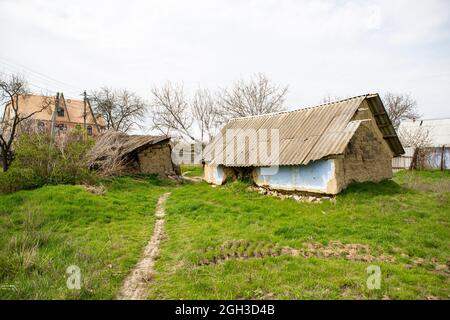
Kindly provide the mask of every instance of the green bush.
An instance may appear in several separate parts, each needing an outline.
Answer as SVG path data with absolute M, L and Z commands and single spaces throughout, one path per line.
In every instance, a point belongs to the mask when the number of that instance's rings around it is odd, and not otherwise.
M 0 172 L 0 193 L 10 193 L 21 190 L 32 189 L 40 186 L 45 183 L 30 169 L 23 169 L 12 167 L 6 172 Z
M 48 134 L 40 133 L 24 134 L 19 136 L 14 145 L 14 160 L 8 172 L 0 173 L 0 193 L 9 193 L 24 189 L 30 189 L 49 184 L 66 184 L 93 183 L 95 179 L 94 174 L 88 168 L 86 156 L 93 144 L 92 139 L 87 138 L 83 131 L 78 128 L 67 133 L 63 139 L 55 139 Z

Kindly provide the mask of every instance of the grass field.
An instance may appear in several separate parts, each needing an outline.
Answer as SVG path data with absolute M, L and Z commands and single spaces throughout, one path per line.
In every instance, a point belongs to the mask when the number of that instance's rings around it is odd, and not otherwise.
M 385 299 L 419 299 L 450 298 L 448 270 L 450 241 L 449 213 L 450 209 L 450 193 L 422 191 L 423 184 L 436 186 L 445 185 L 449 179 L 448 173 L 399 173 L 394 180 L 378 184 L 368 183 L 353 186 L 337 198 L 336 204 L 328 202 L 320 204 L 298 203 L 291 199 L 285 200 L 263 196 L 248 190 L 245 183 L 234 183 L 215 189 L 204 183 L 191 185 L 175 190 L 168 201 L 166 226 L 169 240 L 163 243 L 155 281 L 151 286 L 150 299 L 259 299 L 264 298 L 287 299 L 352 299 L 356 298 Z M 381 290 L 368 290 L 366 284 L 368 275 L 366 269 L 370 264 L 381 267 Z M 276 257 L 276 251 L 284 247 L 301 249 L 308 248 L 312 251 L 311 257 L 281 255 Z M 346 244 L 369 251 L 349 257 L 332 255 Z M 419 186 L 418 190 L 408 188 L 408 186 Z
M 104 195 L 96 195 L 89 193 L 81 186 L 50 186 L 30 191 L 23 191 L 10 195 L 0 195 L 0 299 L 109 299 L 114 297 L 121 283 L 130 270 L 134 266 L 151 234 L 154 220 L 154 208 L 158 198 L 169 187 L 156 180 L 121 178 L 106 183 L 108 190 Z M 81 270 L 81 290 L 68 290 L 66 286 L 66 268 L 76 264 Z
M 181 165 L 182 174 L 185 176 L 192 177 L 199 177 L 203 175 L 203 166 L 199 165 Z
M 238 182 L 214 188 L 205 183 L 187 184 L 177 187 L 170 183 L 150 178 L 121 178 L 103 182 L 107 190 L 103 195 L 90 194 L 82 186 L 52 186 L 0 196 L 0 298 L 37 299 L 113 299 L 120 285 L 139 257 L 152 232 L 155 205 L 159 196 L 166 191 L 173 191 L 167 203 L 165 228 L 168 238 L 163 241 L 156 267 L 157 273 L 150 285 L 150 299 L 367 299 L 449 299 L 450 195 L 448 188 L 450 177 L 449 172 L 398 172 L 392 182 L 356 184 L 337 197 L 336 203 L 326 202 L 319 204 L 303 203 L 264 196 L 248 189 L 248 183 Z M 82 290 L 68 290 L 66 286 L 66 267 L 76 265 L 81 268 Z M 381 290 L 369 290 L 366 286 L 367 276 L 366 267 L 377 264 L 381 269 Z

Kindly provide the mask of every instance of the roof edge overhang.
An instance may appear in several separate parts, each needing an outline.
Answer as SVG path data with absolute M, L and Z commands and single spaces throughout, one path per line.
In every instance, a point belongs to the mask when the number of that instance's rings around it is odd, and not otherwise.
M 384 139 L 387 143 L 393 153 L 394 157 L 402 155 L 406 152 L 405 151 L 394 127 L 379 95 L 380 94 L 369 94 L 366 98 L 368 104 L 371 112 L 381 133 L 382 133 Z

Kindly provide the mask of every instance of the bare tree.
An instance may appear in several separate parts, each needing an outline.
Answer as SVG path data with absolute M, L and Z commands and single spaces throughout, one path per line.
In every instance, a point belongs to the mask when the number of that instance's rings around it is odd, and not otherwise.
M 93 103 L 95 112 L 101 114 L 105 120 L 107 129 L 124 132 L 127 132 L 132 129 L 140 126 L 147 111 L 147 105 L 142 98 L 141 98 L 134 93 L 126 90 L 125 89 L 119 90 L 104 87 L 99 90 L 91 93 L 91 99 Z
M 429 148 L 432 144 L 431 135 L 429 130 L 421 126 L 408 127 L 406 126 L 401 126 L 398 130 L 398 135 L 400 140 L 405 147 L 409 147 L 413 148 L 413 155 L 411 160 L 410 169 L 419 169 L 425 167 L 430 154 Z
M 390 118 L 395 129 L 399 127 L 401 121 L 407 119 L 416 119 L 421 117 L 417 110 L 417 105 L 416 101 L 412 98 L 410 94 L 396 94 L 388 92 L 384 95 L 383 100 L 387 112 Z
M 242 79 L 236 82 L 231 88 L 222 90 L 219 94 L 219 102 L 221 115 L 224 121 L 231 118 L 257 115 L 276 112 L 285 110 L 283 106 L 288 89 L 288 86 L 283 87 L 273 84 L 264 74 L 258 74 L 247 81 Z
M 230 89 L 225 89 L 216 95 L 212 95 L 208 89 L 198 89 L 191 100 L 184 94 L 183 85 L 174 85 L 168 81 L 162 88 L 153 88 L 152 114 L 153 128 L 166 135 L 177 134 L 183 138 L 204 143 L 211 139 L 217 131 L 218 127 L 230 118 L 262 114 L 284 110 L 283 105 L 287 91 L 287 87 L 282 88 L 273 84 L 262 73 L 248 81 L 240 80 Z
M 12 75 L 8 78 L 0 78 L 0 103 L 5 105 L 4 113 L 1 124 L 0 131 L 0 148 L 3 172 L 6 172 L 10 167 L 12 159 L 11 153 L 13 144 L 21 125 L 25 123 L 35 115 L 50 107 L 50 99 L 43 99 L 42 104 L 40 107 L 29 113 L 21 113 L 19 108 L 20 98 L 26 98 L 30 93 L 27 85 L 27 81 L 20 75 Z
M 324 104 L 327 103 L 335 102 L 343 99 L 341 97 L 336 95 L 332 95 L 329 93 L 325 95 L 324 95 L 320 101 L 320 103 Z
M 192 99 L 189 99 L 184 92 L 182 85 L 175 85 L 169 82 L 159 89 L 154 87 L 152 90 L 153 97 L 152 108 L 152 116 L 153 128 L 166 135 L 173 134 L 178 135 L 179 138 L 204 143 L 212 139 L 216 131 L 219 124 L 218 117 L 217 103 L 215 99 L 208 89 L 198 89 L 195 93 Z
M 153 110 L 152 115 L 153 128 L 166 135 L 176 133 L 182 137 L 186 137 L 192 140 L 196 140 L 192 131 L 194 119 L 192 114 L 182 85 L 174 85 L 169 82 L 159 89 L 155 87 L 152 89 L 153 99 L 152 106 Z
M 216 132 L 218 128 L 219 122 L 219 115 L 217 107 L 217 101 L 214 99 L 209 90 L 205 89 L 198 89 L 193 98 L 191 107 L 194 120 L 197 124 L 200 132 L 200 139 L 202 142 L 211 141 Z

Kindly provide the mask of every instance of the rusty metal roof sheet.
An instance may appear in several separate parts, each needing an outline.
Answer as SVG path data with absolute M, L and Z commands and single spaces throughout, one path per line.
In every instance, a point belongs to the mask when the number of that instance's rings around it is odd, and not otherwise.
M 351 138 L 360 125 L 361 120 L 351 120 L 364 100 L 368 101 L 370 109 L 386 141 L 395 155 L 401 155 L 404 151 L 381 101 L 377 94 L 359 96 L 318 106 L 291 111 L 233 119 L 228 122 L 217 137 L 208 145 L 205 151 L 205 161 L 210 164 L 232 166 L 262 166 L 275 164 L 269 162 L 266 157 L 261 157 L 257 152 L 258 144 L 265 141 L 271 146 L 271 138 L 270 129 L 278 129 L 279 137 L 279 152 L 278 165 L 300 165 L 329 156 L 342 154 Z M 235 135 L 227 140 L 227 132 L 234 131 Z M 267 132 L 267 139 L 260 140 L 265 128 Z

